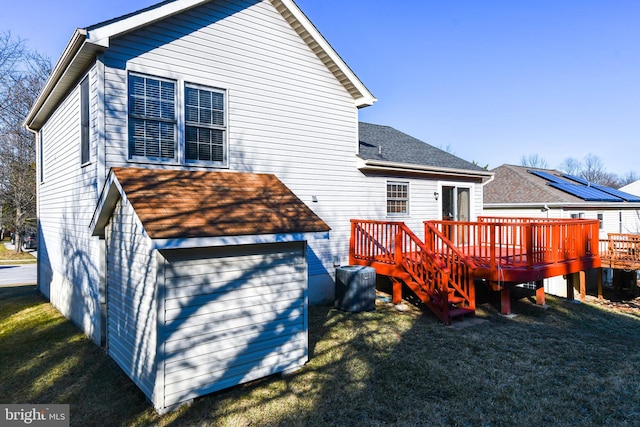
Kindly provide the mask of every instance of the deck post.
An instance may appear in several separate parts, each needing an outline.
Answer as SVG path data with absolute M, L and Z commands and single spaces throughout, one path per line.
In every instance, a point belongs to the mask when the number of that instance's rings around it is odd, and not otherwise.
M 599 300 L 603 300 L 603 274 L 604 270 L 601 266 L 598 270 L 598 280 L 597 284 L 598 288 L 597 293 L 598 291 L 598 298 Z
M 400 304 L 402 301 L 402 283 L 400 280 L 396 279 L 392 281 L 392 304 Z
M 535 282 L 536 286 L 536 304 L 539 305 L 545 305 L 545 297 L 544 284 L 543 280 L 539 280 Z
M 581 270 L 578 274 L 579 283 L 580 295 L 580 300 L 584 302 L 586 298 L 586 272 Z
M 504 315 L 510 315 L 511 313 L 511 306 L 510 287 L 506 286 L 503 286 L 500 292 L 501 300 L 501 314 Z
M 575 273 L 571 273 L 566 275 L 566 296 L 567 300 L 572 301 L 574 300 L 574 289 Z

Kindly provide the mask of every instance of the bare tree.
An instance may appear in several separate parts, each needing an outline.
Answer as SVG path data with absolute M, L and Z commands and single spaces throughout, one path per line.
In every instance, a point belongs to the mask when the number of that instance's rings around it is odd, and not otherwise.
M 623 176 L 619 178 L 618 187 L 622 187 L 630 184 L 639 180 L 640 180 L 640 175 L 634 171 L 628 171 Z
M 9 33 L 1 33 L 0 38 L 0 201 L 3 214 L 2 218 L 3 226 L 13 229 L 16 233 L 16 250 L 21 251 L 20 238 L 26 227 L 35 225 L 36 203 L 35 143 L 32 135 L 24 129 L 23 122 L 25 117 L 51 71 L 51 64 L 48 58 L 27 49 L 23 40 L 14 37 Z
M 582 164 L 579 160 L 570 157 L 564 160 L 559 167 L 559 169 L 571 175 L 580 176 L 582 169 Z
M 548 162 L 538 154 L 531 154 L 527 155 L 522 155 L 520 161 L 521 166 L 531 167 L 543 169 L 548 169 L 549 167 Z

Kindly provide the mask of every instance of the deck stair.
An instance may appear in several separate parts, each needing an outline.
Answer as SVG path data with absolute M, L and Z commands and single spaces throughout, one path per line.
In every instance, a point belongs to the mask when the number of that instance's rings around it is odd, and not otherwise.
M 501 293 L 501 314 L 510 314 L 510 289 L 521 283 L 536 282 L 537 301 L 543 305 L 544 293 L 541 279 L 563 275 L 568 277 L 601 266 L 598 244 L 599 220 L 577 219 L 552 219 L 479 217 L 477 222 L 441 221 L 424 221 L 424 241 L 420 240 L 403 222 L 361 220 L 351 219 L 350 264 L 373 266 L 379 274 L 389 277 L 393 284 L 393 303 L 399 303 L 402 298 L 402 287 L 406 286 L 446 324 L 450 324 L 453 318 L 475 314 L 475 280 L 481 279 L 492 289 Z M 616 245 L 625 248 L 624 253 L 640 253 L 640 243 L 624 241 Z M 581 296 L 584 287 L 581 280 Z
M 473 264 L 447 242 L 440 232 L 433 230 L 437 236 L 440 252 L 436 253 L 424 243 L 402 222 L 384 222 L 352 220 L 352 231 L 350 264 L 367 265 L 376 268 L 377 272 L 390 278 L 393 284 L 393 303 L 399 303 L 402 297 L 402 285 L 406 286 L 424 303 L 429 307 L 444 324 L 450 324 L 454 318 L 475 315 L 475 290 L 473 282 Z

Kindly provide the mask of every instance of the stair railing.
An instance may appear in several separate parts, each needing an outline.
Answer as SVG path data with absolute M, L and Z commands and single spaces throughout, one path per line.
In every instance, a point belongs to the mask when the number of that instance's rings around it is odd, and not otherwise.
M 450 273 L 448 284 L 448 288 L 455 290 L 455 295 L 464 299 L 466 307 L 475 310 L 475 299 L 474 272 L 477 268 L 476 264 L 453 244 L 436 226 L 429 221 L 425 221 L 425 245 L 431 252 L 437 254 L 443 264 Z

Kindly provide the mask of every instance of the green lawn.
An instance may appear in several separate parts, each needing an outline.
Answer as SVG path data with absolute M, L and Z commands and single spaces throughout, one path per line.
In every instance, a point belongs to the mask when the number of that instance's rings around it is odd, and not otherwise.
M 13 250 L 9 250 L 5 247 L 4 242 L 0 241 L 0 265 L 4 264 L 13 263 L 17 262 L 21 264 L 28 263 L 36 263 L 36 260 L 30 253 L 26 252 L 17 253 Z
M 310 362 L 297 373 L 285 377 L 278 375 L 201 398 L 189 406 L 160 418 L 147 404 L 143 395 L 105 354 L 34 292 L 33 287 L 0 288 L 0 397 L 0 403 L 71 403 L 71 425 L 248 426 L 374 426 L 383 425 L 510 426 L 563 425 L 569 426 L 640 425 L 640 317 L 635 313 L 612 312 L 590 303 L 579 304 L 548 296 L 546 310 L 534 306 L 528 299 L 513 302 L 513 311 L 519 313 L 515 318 L 501 317 L 490 302 L 481 302 L 478 317 L 487 321 L 465 328 L 444 327 L 433 315 L 412 308 L 402 313 L 380 301 L 376 312 L 352 314 L 339 312 L 326 307 L 310 308 Z

